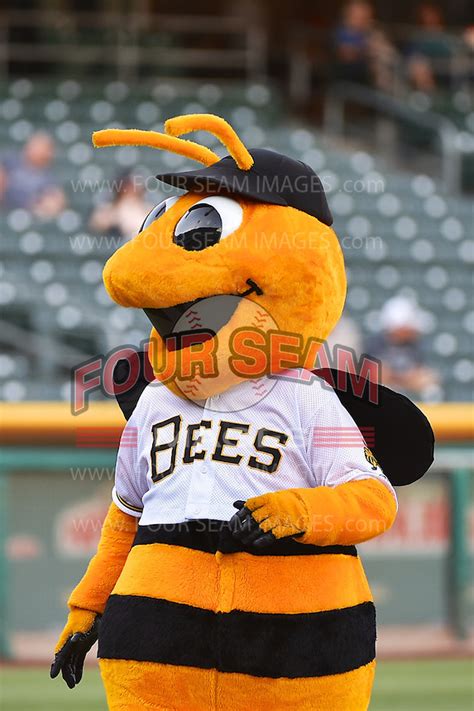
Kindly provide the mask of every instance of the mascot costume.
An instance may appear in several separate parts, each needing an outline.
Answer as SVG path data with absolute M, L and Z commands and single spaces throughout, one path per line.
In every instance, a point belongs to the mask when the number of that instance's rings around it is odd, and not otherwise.
M 81 681 L 85 656 L 97 639 L 101 671 L 110 711 L 269 711 L 367 711 L 375 672 L 375 610 L 369 586 L 355 546 L 389 529 L 398 511 L 393 485 L 407 484 L 421 477 L 432 462 L 433 434 L 424 416 L 407 398 L 377 384 L 377 403 L 367 392 L 355 393 L 350 378 L 329 368 L 313 372 L 317 351 L 340 319 L 346 292 L 344 261 L 320 180 L 308 165 L 267 149 L 248 150 L 228 123 L 214 114 L 179 116 L 166 121 L 165 132 L 109 129 L 94 133 L 95 146 L 138 145 L 171 151 L 205 164 L 198 170 L 156 176 L 165 183 L 187 191 L 160 203 L 147 217 L 138 235 L 108 259 L 103 278 L 111 298 L 121 306 L 144 309 L 153 326 L 147 355 L 119 362 L 115 376 L 117 398 L 127 419 L 118 454 L 113 500 L 104 523 L 98 550 L 69 600 L 70 616 L 57 644 L 51 677 L 61 674 L 71 689 Z M 210 149 L 179 136 L 196 130 L 212 132 L 230 152 L 222 159 Z M 373 442 L 362 435 L 373 428 Z

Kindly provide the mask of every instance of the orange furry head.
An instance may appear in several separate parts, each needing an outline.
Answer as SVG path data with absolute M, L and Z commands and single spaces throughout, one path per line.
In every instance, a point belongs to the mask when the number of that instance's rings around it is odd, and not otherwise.
M 168 199 L 150 213 L 141 232 L 109 259 L 104 270 L 104 282 L 111 297 L 120 305 L 144 309 L 153 324 L 151 358 L 157 377 L 168 379 L 185 391 L 184 380 L 191 385 L 188 394 L 195 399 L 223 391 L 246 377 L 262 376 L 261 370 L 252 373 L 244 367 L 255 356 L 242 329 L 261 331 L 259 348 L 266 356 L 264 372 L 305 364 L 308 344 L 325 340 L 339 319 L 345 299 L 346 283 L 342 253 L 336 236 L 330 226 L 332 220 L 319 179 L 308 166 L 271 151 L 260 149 L 249 151 L 228 123 L 216 116 L 202 114 L 177 117 L 166 121 L 164 134 L 141 131 L 106 130 L 93 135 L 97 146 L 136 144 L 173 151 L 199 161 L 208 167 L 193 171 L 157 176 L 165 182 L 186 189 L 186 194 Z M 213 151 L 177 136 L 196 130 L 208 130 L 228 148 L 230 155 L 220 160 Z M 290 343 L 298 341 L 299 357 L 275 358 L 269 343 L 275 333 L 287 334 Z M 244 348 L 243 371 L 236 372 L 231 358 L 237 337 Z M 211 377 L 203 365 L 194 367 L 197 355 L 205 349 L 217 367 Z M 173 372 L 164 365 L 165 356 L 175 365 Z M 172 336 L 175 340 L 171 348 L 167 339 Z M 187 331 L 189 338 L 180 337 Z

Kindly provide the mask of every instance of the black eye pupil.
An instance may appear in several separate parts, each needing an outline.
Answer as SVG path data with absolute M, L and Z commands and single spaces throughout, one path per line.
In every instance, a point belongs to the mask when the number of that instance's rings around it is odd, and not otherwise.
M 163 215 L 166 211 L 166 199 L 152 209 L 145 219 L 139 231 L 140 232 L 147 228 L 149 225 Z
M 213 206 L 201 203 L 191 207 L 188 211 L 179 221 L 176 226 L 173 239 L 174 243 L 189 251 L 200 251 L 219 242 L 222 231 L 222 221 L 219 213 Z

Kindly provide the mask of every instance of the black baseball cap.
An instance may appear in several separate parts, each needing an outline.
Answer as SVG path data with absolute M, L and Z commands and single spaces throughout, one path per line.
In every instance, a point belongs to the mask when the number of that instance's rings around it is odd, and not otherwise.
M 184 190 L 213 194 L 238 194 L 265 203 L 293 207 L 310 215 L 329 226 L 334 222 L 329 208 L 321 180 L 313 170 L 303 162 L 271 150 L 259 148 L 249 151 L 254 161 L 252 167 L 248 170 L 240 169 L 232 157 L 228 155 L 211 166 L 196 170 L 174 173 L 165 173 L 155 176 L 158 180 Z

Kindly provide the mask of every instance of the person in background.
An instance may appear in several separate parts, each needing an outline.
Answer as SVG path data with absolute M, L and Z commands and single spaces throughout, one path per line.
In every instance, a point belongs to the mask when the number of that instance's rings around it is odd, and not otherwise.
M 403 296 L 395 296 L 385 303 L 380 313 L 380 333 L 370 339 L 366 349 L 367 353 L 381 361 L 381 379 L 383 384 L 406 393 L 423 400 L 437 400 L 440 395 L 440 377 L 438 372 L 426 365 L 423 340 L 424 318 L 419 306 L 413 301 Z
M 463 39 L 466 49 L 471 52 L 474 52 L 474 23 L 466 27 L 463 33 Z
M 391 68 L 396 58 L 396 53 L 394 48 L 381 30 L 376 27 L 372 5 L 364 0 L 352 0 L 344 6 L 340 25 L 336 29 L 334 35 L 334 48 L 337 79 L 375 86 L 380 89 L 388 89 L 391 81 Z
M 409 78 L 414 88 L 425 93 L 432 93 L 444 82 L 449 73 L 449 67 L 443 68 L 451 59 L 455 50 L 453 37 L 448 34 L 445 27 L 442 10 L 437 4 L 427 2 L 417 6 L 417 30 L 409 46 L 408 59 L 408 72 Z
M 47 220 L 55 217 L 67 206 L 64 192 L 55 179 L 50 167 L 54 159 L 55 149 L 54 142 L 50 135 L 41 131 L 32 134 L 20 153 L 14 152 L 6 154 L 0 158 L 0 206 L 7 210 L 19 208 L 31 211 L 37 217 Z
M 151 207 L 145 197 L 144 182 L 127 173 L 118 177 L 114 182 L 114 193 L 111 200 L 100 204 L 94 209 L 90 218 L 89 226 L 92 231 L 105 235 L 117 237 L 124 241 L 131 239 L 136 235 Z

